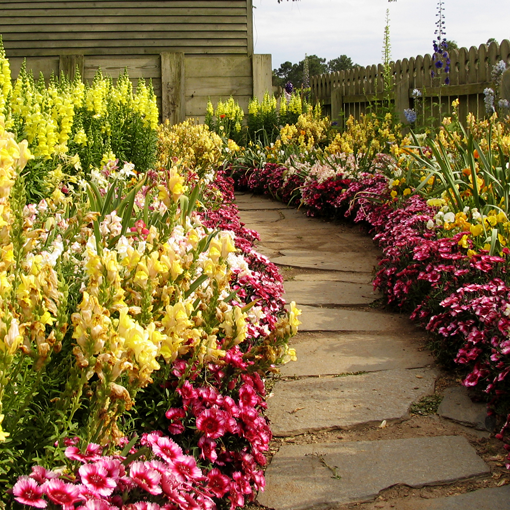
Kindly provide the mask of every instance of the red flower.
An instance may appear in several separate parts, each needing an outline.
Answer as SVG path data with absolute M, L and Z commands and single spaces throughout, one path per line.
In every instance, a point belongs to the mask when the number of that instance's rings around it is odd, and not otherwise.
M 196 420 L 197 429 L 204 433 L 208 438 L 215 439 L 224 435 L 226 430 L 225 428 L 228 416 L 225 412 L 212 407 L 200 413 Z

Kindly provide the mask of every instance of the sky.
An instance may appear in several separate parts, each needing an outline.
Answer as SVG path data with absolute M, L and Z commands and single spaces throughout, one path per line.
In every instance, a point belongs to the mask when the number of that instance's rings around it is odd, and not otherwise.
M 437 0 L 399 0 L 390 3 L 386 0 L 300 0 L 295 2 L 284 0 L 280 4 L 275 0 L 252 0 L 254 8 L 254 49 L 256 54 L 272 54 L 272 68 L 276 69 L 285 61 L 296 63 L 304 59 L 305 54 L 318 56 L 330 60 L 344 54 L 351 58 L 353 63 L 363 66 L 381 63 L 386 10 L 390 10 L 390 40 L 392 61 L 433 52 L 432 42 L 435 37 L 437 6 Z M 443 5 L 446 38 L 457 42 L 460 47 L 478 46 L 493 37 L 499 42 L 504 39 L 510 39 L 510 7 L 507 0 L 444 0 Z

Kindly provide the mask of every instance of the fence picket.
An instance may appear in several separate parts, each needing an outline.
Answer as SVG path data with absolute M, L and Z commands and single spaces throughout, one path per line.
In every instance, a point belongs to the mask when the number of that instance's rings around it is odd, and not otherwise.
M 449 85 L 444 85 L 445 75 L 444 71 L 432 78 L 432 71 L 436 71 L 431 54 L 403 59 L 391 64 L 390 70 L 395 84 L 409 83 L 408 94 L 411 98 L 412 90 L 416 88 L 424 92 L 422 107 L 428 114 L 437 117 L 451 113 L 451 103 L 453 99 L 460 98 L 459 115 L 462 121 L 470 111 L 477 116 L 484 115 L 483 91 L 492 81 L 492 67 L 501 60 L 510 65 L 510 40 L 503 40 L 500 44 L 493 42 L 488 45 L 484 44 L 477 47 L 454 49 L 449 54 L 450 60 Z M 339 106 L 346 118 L 351 114 L 358 118 L 375 98 L 381 99 L 384 91 L 384 65 L 378 64 L 365 67 L 361 67 L 321 76 L 320 80 L 311 78 L 313 97 L 327 105 L 331 105 L 333 92 L 342 98 L 343 104 Z M 400 104 L 406 94 L 400 85 Z

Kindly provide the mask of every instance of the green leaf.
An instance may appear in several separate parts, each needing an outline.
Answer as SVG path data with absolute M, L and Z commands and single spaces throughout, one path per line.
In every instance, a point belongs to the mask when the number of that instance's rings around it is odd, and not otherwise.
M 184 298 L 186 299 L 203 283 L 210 277 L 204 274 L 199 277 L 191 284 L 189 289 L 184 293 Z

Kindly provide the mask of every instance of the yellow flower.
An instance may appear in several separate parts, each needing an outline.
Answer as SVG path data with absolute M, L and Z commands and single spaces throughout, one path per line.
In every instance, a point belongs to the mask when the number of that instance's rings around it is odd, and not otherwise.
M 291 331 L 294 336 L 297 333 L 298 327 L 301 323 L 298 318 L 301 314 L 301 310 L 296 307 L 296 304 L 293 300 L 290 305 L 289 319 L 289 323 L 291 327 Z
M 471 234 L 475 237 L 479 236 L 483 231 L 483 227 L 481 224 L 477 224 L 475 225 L 471 225 L 470 230 Z

